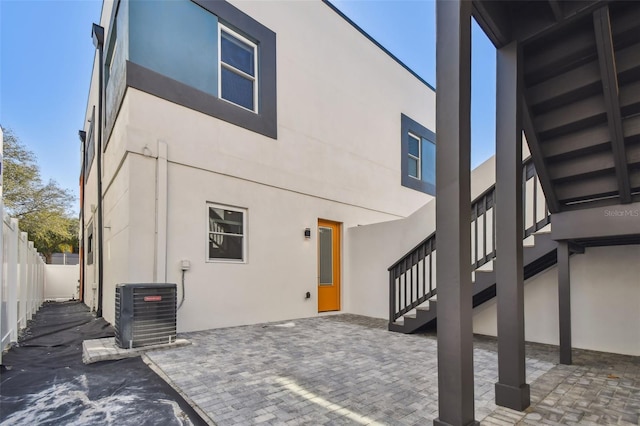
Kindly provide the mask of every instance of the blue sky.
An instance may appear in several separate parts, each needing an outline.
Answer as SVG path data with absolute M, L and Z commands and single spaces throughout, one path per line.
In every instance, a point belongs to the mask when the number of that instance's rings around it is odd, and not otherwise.
M 26 146 L 37 155 L 43 178 L 56 180 L 60 185 L 71 190 L 77 195 L 80 163 L 80 143 L 77 133 L 83 124 L 94 52 L 91 36 L 91 23 L 99 21 L 101 5 L 100 0 L 0 0 L 0 124 L 13 130 Z M 424 79 L 435 86 L 435 2 L 412 0 L 331 0 L 338 8 Z M 476 166 L 493 154 L 495 136 L 495 50 L 475 22 L 473 26 L 472 85 L 472 166 Z
M 96 0 L 76 1 L 32 1 L 0 0 L 0 124 L 11 129 L 31 151 L 36 153 L 44 180 L 54 179 L 63 187 L 70 189 L 77 195 L 80 170 L 80 144 L 78 133 L 83 124 L 94 52 L 91 36 L 91 23 L 99 21 L 101 2 Z

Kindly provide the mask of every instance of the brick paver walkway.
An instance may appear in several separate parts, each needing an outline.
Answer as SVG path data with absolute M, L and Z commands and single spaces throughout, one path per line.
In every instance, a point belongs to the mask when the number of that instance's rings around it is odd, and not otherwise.
M 386 331 L 384 320 L 351 315 L 333 316 L 295 320 L 293 327 L 280 327 L 273 324 L 248 326 L 189 333 L 180 336 L 192 341 L 193 345 L 177 349 L 149 352 L 146 356 L 182 393 L 217 425 L 283 424 L 290 425 L 430 425 L 437 416 L 437 361 L 435 335 L 404 335 Z M 577 351 L 575 366 L 556 366 L 557 348 L 543 345 L 527 345 L 527 380 L 532 389 L 532 408 L 522 413 L 494 406 L 494 385 L 497 380 L 497 353 L 494 339 L 477 338 L 474 351 L 476 419 L 487 425 L 536 424 L 585 424 L 589 421 L 599 424 L 637 424 L 640 404 L 640 358 Z

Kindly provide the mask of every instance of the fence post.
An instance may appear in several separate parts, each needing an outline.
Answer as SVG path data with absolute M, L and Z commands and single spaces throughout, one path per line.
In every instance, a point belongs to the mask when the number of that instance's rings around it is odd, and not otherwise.
M 27 235 L 25 232 L 20 232 L 18 243 L 19 247 L 19 257 L 20 279 L 20 309 L 19 316 L 20 328 L 26 327 L 28 316 L 27 310 L 28 308 L 27 267 L 27 249 L 26 245 Z
M 35 279 L 34 260 L 33 256 L 34 248 L 32 241 L 28 241 L 28 265 L 29 273 L 28 271 L 29 289 L 29 320 L 32 319 L 35 312 L 34 308 L 35 306 L 36 294 Z
M 38 306 L 38 311 L 44 302 L 44 262 L 41 255 L 38 253 L 37 257 L 37 261 L 39 274 L 39 289 L 40 287 Z
M 18 219 L 10 219 L 9 231 L 5 236 L 7 244 L 7 282 L 9 291 L 8 300 L 7 318 L 11 331 L 10 342 L 16 342 L 18 333 L 18 245 Z
M 5 294 L 5 288 L 8 289 L 7 283 L 4 282 L 3 259 L 6 254 L 4 252 L 4 208 L 1 195 L 0 196 L 0 218 L 2 218 L 2 223 L 0 223 L 0 297 L 0 363 L 2 363 L 2 353 L 5 348 L 5 337 L 10 335 L 11 326 L 10 323 L 3 324 L 3 318 L 7 318 L 5 313 L 3 316 L 3 309 L 2 305 L 6 302 L 4 310 L 8 305 L 8 290 Z M 1 185 L 0 190 L 1 192 Z

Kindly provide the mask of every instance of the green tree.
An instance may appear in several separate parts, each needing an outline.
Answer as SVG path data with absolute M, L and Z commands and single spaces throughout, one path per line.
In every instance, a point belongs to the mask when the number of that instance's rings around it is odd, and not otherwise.
M 62 251 L 76 251 L 78 246 L 78 220 L 72 216 L 70 211 L 75 199 L 71 192 L 67 189 L 61 188 L 55 181 L 51 180 L 47 183 L 43 183 L 35 154 L 26 148 L 11 130 L 3 128 L 3 175 L 3 195 L 5 207 L 8 215 L 18 219 L 21 231 L 27 232 L 35 247 L 50 261 L 52 253 Z

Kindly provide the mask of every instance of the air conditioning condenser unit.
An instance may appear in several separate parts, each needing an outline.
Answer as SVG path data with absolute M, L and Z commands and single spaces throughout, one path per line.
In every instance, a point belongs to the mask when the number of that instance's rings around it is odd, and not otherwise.
M 115 335 L 116 343 L 119 347 L 127 349 L 138 347 L 176 342 L 176 304 L 177 298 L 176 291 L 176 284 L 162 283 L 147 284 L 137 283 L 129 283 L 116 285 L 115 306 Z

